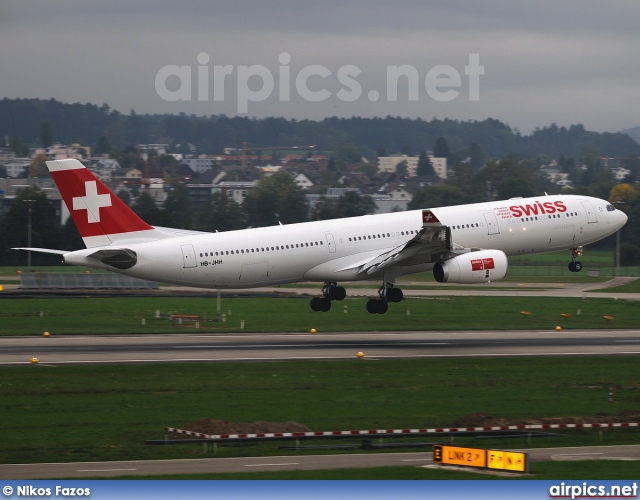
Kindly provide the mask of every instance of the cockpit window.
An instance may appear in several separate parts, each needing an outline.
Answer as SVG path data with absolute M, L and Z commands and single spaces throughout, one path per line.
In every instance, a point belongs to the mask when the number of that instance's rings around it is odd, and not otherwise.
M 613 205 L 609 204 L 606 207 L 607 211 L 611 212 L 616 210 L 616 209 Z

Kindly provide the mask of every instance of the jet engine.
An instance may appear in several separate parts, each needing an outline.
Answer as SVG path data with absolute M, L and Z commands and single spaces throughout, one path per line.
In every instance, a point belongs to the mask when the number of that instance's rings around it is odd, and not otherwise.
M 506 275 L 508 266 L 508 259 L 504 252 L 497 250 L 481 250 L 462 254 L 448 260 L 436 263 L 433 268 L 433 272 L 435 280 L 442 283 L 455 283 L 470 284 L 498 280 L 502 279 Z

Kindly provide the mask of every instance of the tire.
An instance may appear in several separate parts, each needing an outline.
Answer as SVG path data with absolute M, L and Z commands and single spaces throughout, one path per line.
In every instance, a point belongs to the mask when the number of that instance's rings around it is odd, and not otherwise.
M 573 261 L 569 263 L 568 268 L 570 272 L 576 272 L 576 265 L 575 267 L 576 262 L 573 262 Z
M 581 262 L 577 261 L 574 264 L 574 270 L 575 272 L 579 272 L 581 271 L 583 266 L 582 266 Z
M 403 300 L 403 293 L 401 289 L 397 288 L 392 288 L 387 290 L 387 297 L 390 302 L 397 303 Z
M 325 312 L 329 311 L 331 308 L 331 302 L 328 298 L 322 297 L 323 298 L 319 298 L 318 306 L 320 311 Z
M 336 286 L 333 290 L 333 300 L 340 301 L 344 300 L 346 296 L 346 292 L 345 288 L 340 286 Z
M 313 297 L 310 302 L 310 306 L 313 311 L 320 311 L 319 301 L 322 299 L 319 297 Z
M 379 314 L 384 314 L 387 312 L 388 308 L 388 304 L 386 301 L 382 300 L 378 300 L 376 306 L 376 313 Z
M 367 302 L 366 307 L 367 311 L 371 314 L 376 314 L 377 312 L 377 302 L 379 302 L 375 299 L 371 299 Z

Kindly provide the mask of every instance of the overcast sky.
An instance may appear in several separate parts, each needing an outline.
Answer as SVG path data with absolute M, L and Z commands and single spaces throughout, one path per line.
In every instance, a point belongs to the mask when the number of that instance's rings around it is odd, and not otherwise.
M 524 2 L 513 0 L 452 0 L 437 2 L 422 0 L 325 0 L 313 2 L 301 0 L 179 0 L 102 0 L 3 0 L 0 4 L 0 98 L 53 98 L 65 102 L 105 103 L 122 112 L 217 114 L 321 119 L 328 116 L 398 116 L 430 120 L 435 117 L 468 120 L 498 119 L 527 134 L 536 127 L 582 123 L 589 130 L 614 131 L 640 125 L 640 70 L 639 43 L 640 1 L 542 0 Z M 392 76 L 399 71 L 407 76 Z

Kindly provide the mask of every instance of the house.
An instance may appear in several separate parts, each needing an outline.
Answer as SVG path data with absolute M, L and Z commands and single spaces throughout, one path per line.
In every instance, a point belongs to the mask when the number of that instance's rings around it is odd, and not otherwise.
M 3 163 L 6 169 L 8 178 L 18 178 L 26 176 L 27 171 L 31 163 L 31 158 L 15 158 Z

